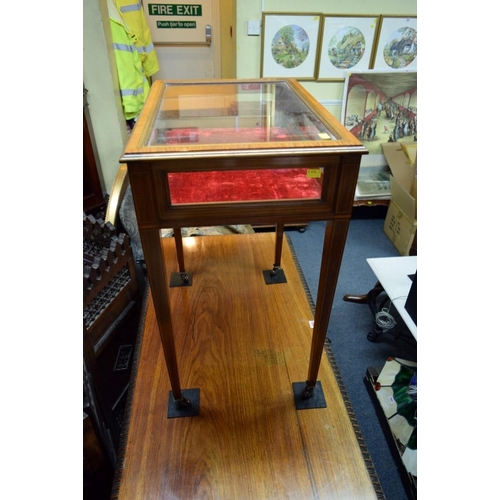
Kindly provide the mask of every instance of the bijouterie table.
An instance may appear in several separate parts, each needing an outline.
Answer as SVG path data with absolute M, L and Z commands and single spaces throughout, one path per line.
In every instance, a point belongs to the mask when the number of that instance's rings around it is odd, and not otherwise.
M 318 374 L 353 204 L 361 156 L 369 151 L 294 79 L 261 79 L 256 80 L 156 81 L 120 160 L 127 164 L 141 239 L 162 346 L 171 386 L 166 417 L 173 418 L 200 415 L 200 401 L 210 399 L 210 394 L 200 395 L 200 387 L 186 387 L 179 373 L 186 361 L 185 357 L 178 357 L 173 328 L 173 314 L 169 298 L 172 289 L 198 286 L 193 260 L 184 260 L 185 244 L 181 235 L 181 227 L 238 224 L 276 224 L 274 253 L 267 256 L 269 264 L 262 271 L 263 286 L 278 286 L 287 280 L 286 271 L 281 266 L 284 225 L 326 220 L 326 227 L 310 354 L 302 373 L 292 385 L 297 410 L 325 407 L 325 399 Z M 161 228 L 174 228 L 178 269 L 166 266 L 160 239 Z M 281 188 L 281 179 L 292 173 L 304 187 L 299 193 Z M 240 262 L 240 286 L 245 287 L 249 262 Z M 199 195 L 199 201 L 184 196 L 194 185 Z M 255 404 L 268 405 L 256 392 Z M 220 280 L 224 283 L 224 266 L 220 270 Z M 247 306 L 250 312 L 254 306 L 249 302 Z M 225 363 L 224 356 L 216 362 Z

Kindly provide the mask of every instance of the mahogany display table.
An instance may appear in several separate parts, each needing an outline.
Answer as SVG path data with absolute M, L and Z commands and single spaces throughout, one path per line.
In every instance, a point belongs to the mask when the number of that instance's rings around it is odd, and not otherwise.
M 196 279 L 185 265 L 181 227 L 238 224 L 277 224 L 274 257 L 269 255 L 269 269 L 262 270 L 267 284 L 284 283 L 286 277 L 280 265 L 284 225 L 321 220 L 327 221 L 317 298 L 315 320 L 307 376 L 304 381 L 293 382 L 297 409 L 324 407 L 324 396 L 318 380 L 318 373 L 350 219 L 361 157 L 368 150 L 310 95 L 299 83 L 292 79 L 261 79 L 257 80 L 156 81 L 120 160 L 127 164 L 141 239 L 165 358 L 172 389 L 169 404 L 168 417 L 190 416 L 199 414 L 199 388 L 183 388 L 179 375 L 179 366 L 172 328 L 172 313 L 169 300 L 169 286 L 196 286 Z M 160 243 L 160 228 L 174 228 L 179 270 L 169 281 Z M 303 195 L 285 189 L 279 180 L 291 175 L 304 184 Z M 195 184 L 200 194 L 199 202 L 187 201 L 184 195 Z M 245 286 L 245 272 L 242 264 L 241 287 Z M 264 177 L 271 179 L 264 184 L 259 181 Z

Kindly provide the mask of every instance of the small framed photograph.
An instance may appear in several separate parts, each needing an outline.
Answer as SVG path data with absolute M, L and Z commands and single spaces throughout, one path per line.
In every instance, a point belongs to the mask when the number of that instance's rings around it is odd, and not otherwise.
M 373 62 L 373 52 L 380 15 L 355 15 L 349 16 L 324 14 L 321 34 L 317 81 L 344 81 L 346 70 L 368 70 Z
M 372 69 L 381 70 L 417 70 L 417 16 L 388 16 L 380 15 L 380 25 L 376 45 L 374 61 Z
M 322 14 L 318 13 L 289 14 L 285 13 L 263 13 L 262 27 L 263 33 L 261 51 L 261 77 L 287 77 L 299 80 L 314 80 L 316 71 L 320 27 Z
M 341 116 L 341 123 L 361 141 L 368 150 L 370 154 L 362 156 L 361 167 L 383 166 L 387 164 L 381 144 L 387 142 L 417 142 L 417 72 L 408 70 L 388 71 L 369 70 L 364 72 L 347 72 L 344 88 Z

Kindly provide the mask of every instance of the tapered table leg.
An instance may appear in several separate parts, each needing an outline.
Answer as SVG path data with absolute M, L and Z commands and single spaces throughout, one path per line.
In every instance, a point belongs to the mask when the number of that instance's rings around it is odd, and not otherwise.
M 173 228 L 174 233 L 174 237 L 176 249 L 176 253 L 179 267 L 179 273 L 185 272 L 185 268 L 183 248 L 182 237 L 182 233 L 181 228 Z
M 321 407 L 325 407 L 324 397 L 320 394 L 322 390 L 317 378 L 321 361 L 337 283 L 346 239 L 350 220 L 333 220 L 326 223 L 323 251 L 318 289 L 315 317 L 307 381 L 301 385 L 298 383 L 294 384 L 295 403 L 298 409 Z M 311 405 L 310 398 L 318 399 L 318 406 Z M 298 387 L 303 387 L 299 396 Z
M 284 228 L 284 224 L 279 222 L 276 226 L 275 252 L 273 268 L 272 270 L 267 270 L 263 271 L 264 277 L 266 284 L 285 283 L 287 282 L 283 269 L 281 269 L 281 259 L 283 242 Z
M 274 268 L 279 268 L 281 265 L 282 248 L 283 244 L 284 226 L 283 222 L 276 224 L 276 238 L 275 249 Z
M 169 405 L 169 417 L 192 416 L 199 414 L 199 389 L 192 389 L 186 390 L 190 395 L 190 400 L 182 393 L 180 382 L 173 333 L 169 297 L 166 276 L 167 276 L 161 246 L 160 231 L 156 229 L 141 229 L 141 236 L 152 300 L 155 307 L 156 316 L 168 373 L 172 389 L 171 394 L 171 401 Z
M 174 236 L 176 249 L 177 258 L 179 267 L 179 273 L 172 273 L 170 283 L 170 287 L 188 286 L 192 285 L 192 273 L 186 272 L 185 267 L 184 258 L 182 237 L 182 233 L 181 228 L 173 228 L 174 232 Z

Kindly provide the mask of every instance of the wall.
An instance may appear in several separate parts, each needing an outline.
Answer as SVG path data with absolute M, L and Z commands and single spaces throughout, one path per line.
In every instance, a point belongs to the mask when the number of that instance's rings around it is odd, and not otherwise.
M 84 0 L 83 17 L 83 83 L 88 92 L 87 97 L 88 107 L 93 129 L 104 182 L 104 190 L 109 194 L 119 165 L 119 160 L 127 140 L 127 131 L 122 109 L 113 50 L 109 42 L 111 39 L 106 0 Z
M 247 20 L 262 20 L 262 12 L 279 12 L 296 13 L 303 12 L 333 14 L 400 14 L 417 15 L 417 0 L 383 0 L 376 2 L 368 0 L 310 0 L 306 2 L 302 0 L 251 0 L 236 0 L 237 4 L 236 11 L 237 22 L 236 37 L 236 72 L 237 78 L 260 78 L 261 42 L 261 36 L 247 36 Z M 343 92 L 343 82 L 315 82 L 305 81 L 300 83 L 331 113 L 340 120 Z
M 235 8 L 236 4 L 236 0 L 220 0 L 220 30 L 221 44 L 223 48 L 221 55 L 221 79 L 236 78 L 236 60 L 235 49 L 236 27 L 236 13 Z

